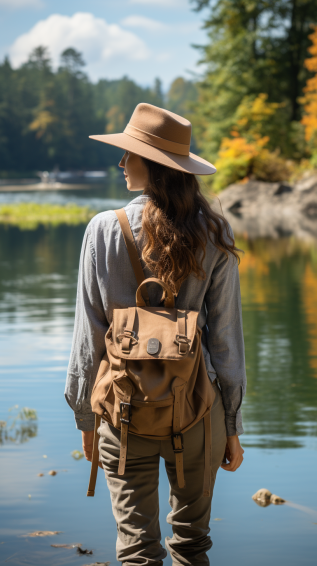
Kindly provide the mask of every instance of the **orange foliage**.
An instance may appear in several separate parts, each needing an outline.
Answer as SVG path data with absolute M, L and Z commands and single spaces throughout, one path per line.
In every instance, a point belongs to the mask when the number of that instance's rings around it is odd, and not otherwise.
M 311 266 L 307 264 L 305 271 L 302 290 L 303 296 L 303 301 L 306 317 L 308 329 L 309 349 L 309 354 L 310 364 L 314 372 L 315 377 L 317 377 L 317 274 L 313 272 Z
M 267 258 L 247 250 L 241 257 L 239 268 L 240 278 L 242 304 L 246 304 L 251 302 L 256 304 L 258 309 L 262 310 L 266 310 L 269 303 L 278 302 L 279 298 L 275 288 L 274 290 L 268 283 L 269 269 L 269 257 Z
M 270 139 L 266 136 L 258 139 L 252 143 L 248 143 L 244 137 L 234 137 L 234 139 L 227 138 L 223 138 L 219 152 L 219 160 L 223 159 L 234 158 L 239 157 L 243 155 L 246 156 L 246 159 L 250 159 L 257 156 Z M 238 132 L 234 132 L 235 136 L 239 135 Z
M 306 85 L 303 90 L 305 94 L 300 100 L 304 107 L 305 114 L 300 122 L 305 126 L 305 137 L 306 141 L 310 141 L 317 132 L 317 26 L 314 26 L 314 32 L 308 37 L 312 40 L 312 44 L 307 51 L 313 56 L 305 60 L 305 67 L 312 72 L 316 72 L 315 76 L 307 80 Z

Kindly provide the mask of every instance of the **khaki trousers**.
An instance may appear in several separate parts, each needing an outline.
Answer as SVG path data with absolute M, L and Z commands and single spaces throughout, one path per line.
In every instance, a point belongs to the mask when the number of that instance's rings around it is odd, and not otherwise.
M 216 386 L 216 397 L 211 411 L 212 435 L 212 488 L 210 497 L 203 497 L 204 449 L 204 426 L 202 421 L 184 434 L 184 471 L 186 486 L 182 490 L 177 484 L 175 465 L 175 457 L 170 440 L 159 441 L 146 439 L 129 434 L 127 463 L 124 476 L 117 475 L 120 445 L 120 431 L 106 423 L 102 423 L 99 430 L 101 436 L 99 444 L 100 455 L 111 496 L 113 513 L 117 524 L 117 560 L 127 566 L 144 565 L 161 566 L 167 553 L 160 543 L 161 539 L 159 520 L 159 498 L 158 494 L 160 457 L 164 458 L 170 486 L 170 495 L 169 502 L 172 509 L 167 518 L 167 522 L 172 525 L 173 537 L 167 537 L 165 543 L 172 557 L 173 565 L 186 565 L 205 566 L 210 563 L 206 553 L 211 547 L 212 542 L 209 536 L 209 526 L 212 494 L 217 472 L 223 458 L 226 442 L 226 434 L 223 404 L 219 390 Z

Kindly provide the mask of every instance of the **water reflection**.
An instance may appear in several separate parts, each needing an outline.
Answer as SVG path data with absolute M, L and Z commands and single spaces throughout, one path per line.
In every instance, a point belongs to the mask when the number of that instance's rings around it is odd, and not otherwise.
M 263 240 L 254 242 L 239 242 L 240 247 L 246 250 L 241 262 L 240 269 L 248 381 L 248 391 L 244 409 L 244 419 L 246 432 L 252 435 L 248 445 L 263 447 L 298 447 L 304 443 L 303 439 L 294 438 L 317 434 L 317 366 L 316 362 L 317 330 L 317 259 L 316 250 L 290 240 L 267 241 Z
M 18 405 L 17 405 L 9 409 L 7 419 L 4 421 L 0 421 L 0 445 L 8 442 L 12 442 L 18 444 L 22 444 L 28 441 L 29 439 L 37 436 L 38 427 L 37 420 L 37 412 L 33 409 L 25 407 L 20 410 Z
M 260 240 L 255 242 L 239 241 L 238 246 L 245 250 L 240 267 L 248 383 L 248 390 L 243 409 L 246 434 L 243 439 L 244 444 L 265 448 L 298 448 L 306 443 L 305 438 L 317 435 L 317 251 L 291 240 L 282 239 L 277 241 Z M 56 228 L 39 228 L 33 231 L 22 232 L 16 228 L 0 228 L 1 254 L 0 277 L 0 331 L 23 336 L 19 343 L 19 356 L 23 358 L 25 352 L 30 352 L 28 363 L 32 363 L 30 357 L 41 351 L 49 364 L 45 371 L 65 371 L 74 315 L 79 254 L 85 226 L 60 226 Z M 33 367 L 28 367 L 28 379 L 43 380 L 37 360 L 33 360 L 34 373 L 30 376 Z M 11 360 L 4 372 L 15 371 Z M 33 343 L 32 334 L 36 335 L 37 344 Z

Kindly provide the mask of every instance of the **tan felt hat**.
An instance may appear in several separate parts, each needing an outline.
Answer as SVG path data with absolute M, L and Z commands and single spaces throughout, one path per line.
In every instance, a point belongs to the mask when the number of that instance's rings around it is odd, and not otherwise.
M 136 107 L 123 133 L 88 136 L 92 139 L 115 146 L 139 155 L 150 160 L 183 172 L 199 175 L 210 175 L 216 172 L 216 168 L 207 161 L 190 152 L 191 124 L 188 120 L 167 110 L 145 103 L 140 103 Z

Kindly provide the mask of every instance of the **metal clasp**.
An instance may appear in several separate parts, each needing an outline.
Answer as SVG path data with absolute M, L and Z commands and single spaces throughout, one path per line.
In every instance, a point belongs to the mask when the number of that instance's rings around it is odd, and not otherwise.
M 183 452 L 184 448 L 183 439 L 183 435 L 180 431 L 179 433 L 175 433 L 171 435 L 172 444 L 174 453 L 179 453 Z M 175 439 L 176 440 L 178 447 L 176 447 L 175 443 Z
M 120 419 L 121 423 L 128 424 L 130 423 L 131 419 L 131 404 L 129 403 L 124 402 L 120 402 Z M 127 415 L 125 412 L 127 409 Z
M 179 346 L 179 353 L 181 354 L 185 354 L 189 351 L 191 340 L 186 336 L 181 334 L 177 334 L 175 339 L 174 342 L 176 344 Z M 186 349 L 183 353 L 181 346 L 184 345 L 186 346 Z

